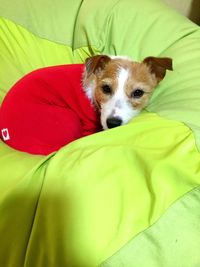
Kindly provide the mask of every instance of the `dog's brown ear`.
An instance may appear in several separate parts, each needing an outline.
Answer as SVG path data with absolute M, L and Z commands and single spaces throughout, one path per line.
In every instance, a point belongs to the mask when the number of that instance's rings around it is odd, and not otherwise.
M 105 55 L 97 55 L 90 57 L 86 59 L 85 64 L 86 68 L 87 76 L 89 76 L 94 73 L 95 74 L 99 71 L 100 71 L 105 68 L 106 64 L 112 59 L 109 56 Z
M 162 58 L 156 57 L 148 57 L 144 59 L 143 62 L 144 63 L 149 66 L 150 70 L 154 75 L 155 73 L 156 79 L 157 77 L 157 82 L 159 82 L 165 77 L 166 71 L 167 70 L 173 70 L 172 63 L 172 59 L 167 57 Z

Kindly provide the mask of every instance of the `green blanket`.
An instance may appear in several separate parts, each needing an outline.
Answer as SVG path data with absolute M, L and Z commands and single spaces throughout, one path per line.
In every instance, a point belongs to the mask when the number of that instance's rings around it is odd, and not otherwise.
M 53 65 L 82 62 L 90 55 L 89 44 L 98 53 L 126 55 L 136 60 L 140 60 L 147 56 L 168 56 L 173 58 L 174 71 L 167 74 L 165 79 L 155 91 L 146 110 L 127 125 L 79 139 L 47 157 L 30 155 L 12 149 L 0 141 L 0 266 L 5 267 L 129 267 L 200 267 L 200 152 L 200 28 L 165 5 L 159 0 L 109 0 L 105 2 L 94 0 L 29 1 L 23 0 L 17 2 L 0 0 L 0 104 L 8 89 L 23 75 L 36 68 Z

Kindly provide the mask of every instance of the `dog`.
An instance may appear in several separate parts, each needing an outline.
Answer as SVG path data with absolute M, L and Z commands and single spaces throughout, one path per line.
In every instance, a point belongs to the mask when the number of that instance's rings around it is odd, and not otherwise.
M 86 59 L 85 66 L 85 71 L 83 77 L 83 89 L 90 100 L 99 111 L 102 126 L 104 130 L 116 127 L 127 123 L 132 119 L 139 114 L 142 109 L 147 106 L 148 103 L 154 89 L 165 76 L 167 70 L 173 70 L 172 65 L 172 58 L 147 57 L 141 62 L 135 62 L 126 57 L 111 56 L 103 55 L 97 55 Z
M 2 103 L 0 110 L 0 138 L 8 145 L 16 149 L 33 154 L 38 154 L 47 155 L 59 149 L 69 143 L 82 137 L 104 130 L 116 127 L 127 123 L 133 118 L 139 114 L 142 109 L 146 106 L 155 87 L 164 78 L 167 69 L 172 71 L 172 60 L 169 58 L 163 58 L 147 57 L 140 63 L 132 61 L 125 57 L 121 57 L 102 55 L 98 55 L 87 58 L 84 64 L 78 64 L 51 66 L 35 70 L 21 78 L 9 91 Z

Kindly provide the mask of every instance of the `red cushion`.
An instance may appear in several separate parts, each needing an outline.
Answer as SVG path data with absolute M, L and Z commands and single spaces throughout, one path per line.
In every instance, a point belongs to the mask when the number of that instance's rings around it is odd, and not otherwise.
M 83 91 L 81 83 L 83 68 L 82 64 L 66 65 L 48 67 L 34 71 L 25 76 L 16 83 L 7 94 L 0 109 L 0 130 L 2 140 L 12 147 L 16 149 L 34 154 L 41 154 L 46 155 L 57 150 L 61 147 L 76 139 L 96 132 L 100 130 L 99 116 L 93 107 Z

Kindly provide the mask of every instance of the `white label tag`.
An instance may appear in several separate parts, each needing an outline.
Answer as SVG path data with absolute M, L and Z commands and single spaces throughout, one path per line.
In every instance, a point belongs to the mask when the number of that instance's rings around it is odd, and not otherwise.
M 5 128 L 1 130 L 3 140 L 5 141 L 10 140 L 10 138 L 9 133 L 7 128 Z

